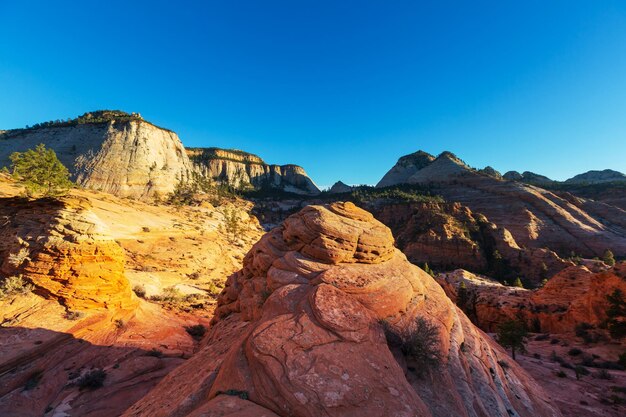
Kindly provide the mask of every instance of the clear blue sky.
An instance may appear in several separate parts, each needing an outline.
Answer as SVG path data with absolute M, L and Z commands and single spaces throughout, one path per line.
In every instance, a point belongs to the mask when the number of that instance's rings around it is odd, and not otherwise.
M 622 0 L 428 1 L 268 1 L 52 1 L 0 0 L 0 130 L 52 119 L 73 117 L 90 110 L 106 108 L 140 112 L 149 121 L 175 130 L 187 146 L 215 146 L 241 149 L 261 155 L 269 163 L 302 165 L 319 185 L 329 185 L 340 179 L 347 183 L 376 183 L 400 156 L 420 149 L 436 154 L 448 149 L 476 168 L 490 165 L 499 170 L 531 170 L 561 180 L 587 170 L 610 168 L 626 172 L 626 2 Z

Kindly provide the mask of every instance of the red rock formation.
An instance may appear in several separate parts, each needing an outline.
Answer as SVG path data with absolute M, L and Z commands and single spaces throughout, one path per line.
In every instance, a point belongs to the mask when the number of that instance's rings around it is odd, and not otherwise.
M 504 286 L 496 282 L 461 270 L 441 274 L 436 278 L 451 299 L 457 301 L 460 282 L 464 282 L 471 299 L 470 303 L 464 307 L 476 324 L 486 331 L 494 331 L 502 321 L 515 318 L 524 318 L 529 323 L 539 324 L 537 331 L 556 333 L 573 333 L 576 325 L 583 322 L 598 326 L 607 319 L 606 312 L 608 305 L 606 296 L 617 288 L 626 294 L 626 263 L 622 262 L 605 271 L 593 272 L 586 266 L 572 266 L 560 272 L 550 279 L 544 287 L 534 290 L 529 290 Z
M 197 416 L 218 415 L 227 408 L 246 415 L 291 416 L 503 416 L 560 416 L 537 384 L 487 336 L 473 326 L 446 296 L 439 285 L 427 274 L 407 261 L 404 255 L 394 248 L 390 231 L 366 212 L 349 203 L 336 203 L 328 206 L 308 206 L 263 237 L 246 256 L 243 269 L 230 277 L 220 299 L 214 322 L 204 348 L 185 364 L 171 373 L 150 393 L 126 412 L 124 416 Z M 401 334 L 414 328 L 419 317 L 437 328 L 436 352 L 442 359 L 436 368 L 404 356 L 396 346 L 390 349 L 381 324 L 382 319 L 391 333 Z M 502 360 L 506 360 L 509 366 L 501 367 Z
M 396 239 L 397 245 L 412 263 L 419 264 L 427 263 L 438 270 L 445 270 L 461 268 L 478 273 L 487 273 L 500 279 L 513 279 L 519 275 L 538 285 L 544 279 L 573 264 L 564 260 L 548 249 L 520 247 L 507 229 L 499 227 L 480 214 L 473 213 L 469 208 L 458 203 L 427 202 L 423 203 L 403 203 L 371 202 L 367 206 L 379 221 L 390 227 Z M 504 264 L 497 266 L 492 254 L 497 250 Z

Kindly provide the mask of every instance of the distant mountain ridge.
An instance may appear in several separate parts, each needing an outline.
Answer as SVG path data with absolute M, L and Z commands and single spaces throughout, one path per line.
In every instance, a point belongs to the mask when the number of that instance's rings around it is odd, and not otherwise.
M 398 163 L 388 171 L 378 184 L 379 188 L 402 184 L 415 184 L 431 188 L 431 193 L 440 195 L 450 202 L 458 202 L 470 208 L 473 212 L 482 213 L 491 221 L 508 230 L 520 246 L 538 248 L 548 247 L 565 257 L 572 251 L 585 256 L 599 256 L 608 248 L 621 255 L 626 256 L 626 211 L 616 206 L 612 206 L 591 200 L 578 199 L 570 195 L 558 195 L 539 186 L 527 184 L 518 180 L 507 180 L 508 172 L 501 180 L 489 170 L 477 170 L 470 167 L 454 154 L 446 151 L 436 157 L 422 151 L 399 158 Z M 526 178 L 544 181 L 550 179 L 526 172 Z

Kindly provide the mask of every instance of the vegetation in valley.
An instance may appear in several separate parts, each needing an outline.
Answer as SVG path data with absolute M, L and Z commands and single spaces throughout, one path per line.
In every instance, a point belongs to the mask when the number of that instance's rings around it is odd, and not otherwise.
M 503 347 L 511 350 L 511 355 L 514 360 L 516 356 L 516 351 L 521 352 L 525 351 L 526 340 L 528 333 L 525 322 L 518 320 L 507 320 L 499 325 L 497 331 L 497 342 Z

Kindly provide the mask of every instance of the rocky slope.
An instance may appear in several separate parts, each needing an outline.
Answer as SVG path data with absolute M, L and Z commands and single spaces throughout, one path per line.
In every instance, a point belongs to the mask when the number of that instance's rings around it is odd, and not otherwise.
M 164 376 L 191 356 L 199 344 L 186 330 L 184 326 L 208 325 L 215 305 L 214 295 L 223 285 L 224 277 L 240 268 L 244 253 L 261 234 L 257 223 L 234 203 L 216 209 L 208 205 L 196 207 L 174 207 L 151 205 L 92 191 L 76 190 L 59 200 L 30 200 L 19 198 L 20 188 L 7 177 L 0 176 L 0 286 L 16 276 L 22 276 L 19 292 L 0 293 L 0 416 L 29 417 L 35 415 L 76 416 L 117 416 L 140 398 Z M 233 212 L 240 218 L 239 236 L 233 237 L 224 232 L 225 220 L 224 209 Z M 104 372 L 103 387 L 85 386 L 94 372 Z M 159 297 L 151 302 L 138 297 L 139 292 Z
M 566 333 L 574 333 L 576 325 L 580 323 L 587 323 L 597 328 L 607 319 L 606 313 L 608 306 L 606 295 L 619 288 L 626 295 L 626 263 L 622 262 L 607 270 L 591 264 L 588 266 L 572 266 L 560 272 L 550 279 L 544 287 L 534 290 L 504 286 L 492 280 L 461 270 L 440 274 L 437 279 L 452 300 L 458 301 L 460 284 L 464 283 L 467 291 L 466 302 L 462 306 L 476 324 L 486 331 L 495 331 L 498 324 L 507 319 L 523 318 L 535 332 Z
M 457 203 L 426 202 L 422 203 L 389 203 L 374 201 L 364 205 L 380 221 L 389 227 L 395 236 L 397 245 L 412 263 L 422 265 L 427 262 L 430 267 L 440 271 L 461 268 L 480 273 L 485 273 L 497 279 L 511 281 L 519 275 L 535 285 L 573 263 L 562 259 L 555 253 L 545 248 L 525 248 L 519 246 L 509 231 L 492 223 L 483 215 L 473 213 L 469 208 Z
M 54 150 L 61 161 L 70 171 L 73 179 L 81 186 L 114 194 L 118 196 L 139 198 L 152 196 L 156 194 L 165 195 L 173 191 L 178 181 L 190 178 L 192 165 L 179 138 L 175 133 L 155 126 L 141 119 L 119 120 L 113 118 L 112 120 L 93 123 L 54 126 L 8 131 L 0 136 L 0 166 L 10 165 L 9 157 L 12 152 L 22 152 L 32 148 L 41 143 Z
M 482 174 L 468 167 L 458 158 L 448 152 L 444 153 L 426 164 L 429 158 L 423 155 L 424 164 L 418 169 L 405 170 L 403 175 L 394 175 L 394 183 L 418 184 L 423 187 L 428 187 L 431 192 L 442 195 L 447 201 L 461 202 L 475 212 L 483 214 L 492 222 L 503 228 L 507 229 L 520 247 L 548 248 L 562 255 L 567 255 L 572 251 L 585 256 L 600 256 L 608 247 L 619 256 L 626 256 L 626 228 L 622 225 L 626 212 L 616 207 L 610 210 L 585 211 L 581 205 L 576 205 L 564 198 L 544 189 L 514 181 L 500 180 L 491 176 Z M 396 173 L 404 168 L 403 157 L 389 173 Z M 382 180 L 377 186 L 388 184 Z
M 155 388 L 126 412 L 124 416 L 204 416 L 208 415 L 329 416 L 384 415 L 407 416 L 502 416 L 556 416 L 560 414 L 536 383 L 487 336 L 476 328 L 456 309 L 431 277 L 413 265 L 394 247 L 391 232 L 368 213 L 349 203 L 337 203 L 327 206 L 309 206 L 263 237 L 246 256 L 243 269 L 230 278 L 220 298 L 213 326 L 202 350 L 186 363 L 171 373 Z M 429 365 L 405 354 L 409 335 L 419 323 L 429 323 L 437 363 Z
M 313 195 L 321 192 L 308 176 L 302 167 L 295 165 L 268 165 L 258 156 L 240 151 L 214 148 L 188 148 L 187 153 L 202 176 L 232 185 L 237 188 L 245 188 L 249 186 L 258 189 L 277 189 L 291 193 Z

